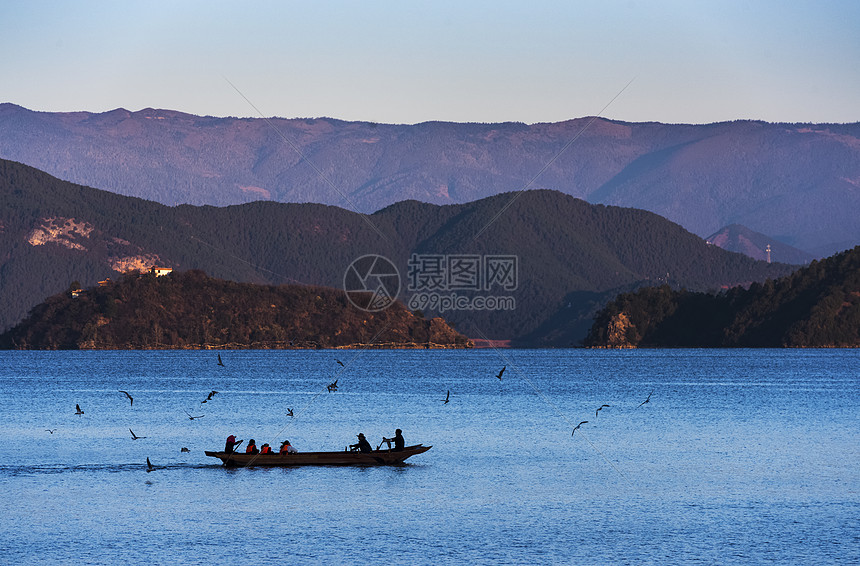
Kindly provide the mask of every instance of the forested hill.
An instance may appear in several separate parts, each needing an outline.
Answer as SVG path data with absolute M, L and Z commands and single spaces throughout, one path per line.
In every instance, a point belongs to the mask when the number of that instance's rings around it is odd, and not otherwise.
M 274 286 L 232 282 L 211 278 L 198 270 L 157 277 L 152 274 L 129 274 L 116 281 L 75 293 L 66 292 L 53 296 L 34 308 L 27 319 L 0 337 L 0 348 L 41 349 L 66 349 L 313 348 L 357 347 L 420 348 L 463 348 L 471 345 L 465 337 L 452 329 L 440 317 L 430 320 L 414 315 L 399 302 L 376 314 L 363 311 L 351 304 L 342 291 L 319 287 L 282 285 Z
M 748 290 L 737 288 L 716 295 L 673 290 L 665 286 L 639 289 L 636 293 L 623 294 L 606 306 L 598 316 L 585 343 L 593 347 L 860 347 L 860 246 L 812 264 L 786 277 L 753 284 Z
M 697 125 L 624 122 L 584 117 L 556 123 L 503 123 L 489 124 L 430 122 L 411 125 L 350 122 L 327 118 L 295 119 L 218 118 L 150 108 L 132 112 L 121 108 L 106 112 L 36 112 L 9 103 L 0 105 L 0 157 L 32 165 L 62 179 L 163 203 L 224 206 L 262 200 L 332 204 L 367 213 L 409 199 L 441 205 L 466 203 L 524 187 L 557 190 L 589 202 L 639 208 L 660 214 L 703 238 L 734 222 L 820 257 L 860 244 L 860 230 L 855 213 L 860 207 L 860 124 L 787 124 L 741 121 Z
M 409 259 L 412 254 L 452 256 L 515 256 L 518 276 L 513 289 L 456 292 L 468 295 L 502 295 L 515 298 L 515 309 L 435 310 L 419 304 L 428 316 L 441 315 L 471 338 L 515 339 L 523 345 L 571 345 L 585 336 L 595 310 L 619 293 L 661 281 L 696 290 L 716 289 L 790 274 L 792 266 L 762 262 L 712 246 L 677 225 L 649 212 L 587 203 L 556 191 L 508 193 L 465 204 L 440 206 L 406 200 L 367 216 L 327 205 L 260 202 L 224 207 L 182 205 L 173 207 L 68 183 L 21 164 L 0 160 L 0 294 L 0 329 L 19 322 L 32 307 L 77 280 L 85 287 L 123 272 L 159 265 L 182 270 L 199 269 L 219 279 L 266 284 L 298 283 L 341 288 L 348 265 L 365 254 L 379 254 L 390 259 L 400 272 L 402 301 L 411 300 Z

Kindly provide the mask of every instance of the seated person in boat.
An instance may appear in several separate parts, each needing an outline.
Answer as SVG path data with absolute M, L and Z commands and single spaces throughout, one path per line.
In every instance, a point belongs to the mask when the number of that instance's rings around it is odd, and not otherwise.
M 282 454 L 294 454 L 298 452 L 295 448 L 291 445 L 289 439 L 282 442 L 279 453 Z
M 268 443 L 264 443 L 261 448 L 260 453 L 261 454 L 273 454 L 273 453 L 269 444 Z
M 236 441 L 235 436 L 231 434 L 227 438 L 224 451 L 228 453 L 232 453 L 237 445 L 242 442 L 242 440 Z
M 247 454 L 258 454 L 259 452 L 254 439 L 250 439 L 245 452 Z
M 398 428 L 395 433 L 395 436 L 392 438 L 387 438 L 383 437 L 382 442 L 387 444 L 389 450 L 392 450 L 391 445 L 393 441 L 394 445 L 393 451 L 403 451 L 405 446 L 405 441 L 402 435 L 402 431 Z
M 357 444 L 350 445 L 351 450 L 353 451 L 357 450 L 361 452 L 372 452 L 372 447 L 366 439 L 362 432 L 357 435 L 359 440 Z

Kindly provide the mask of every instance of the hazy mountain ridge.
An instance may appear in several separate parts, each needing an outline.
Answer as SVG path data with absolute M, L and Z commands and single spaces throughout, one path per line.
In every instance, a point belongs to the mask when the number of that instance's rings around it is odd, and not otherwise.
M 320 202 L 369 213 L 408 198 L 435 204 L 464 203 L 526 186 L 572 139 L 577 138 L 529 187 L 550 188 L 593 202 L 652 210 L 703 237 L 736 222 L 820 257 L 860 243 L 860 226 L 853 213 L 860 208 L 860 124 L 774 124 L 746 121 L 700 125 L 633 123 L 583 118 L 563 122 L 527 125 L 520 123 L 482 124 L 431 122 L 412 125 L 390 125 L 327 119 L 263 119 L 203 117 L 167 110 L 54 113 L 33 112 L 11 104 L 0 104 L 0 157 L 24 162 L 64 179 L 172 205 L 178 203 L 228 205 L 263 199 L 285 202 Z M 282 138 L 286 137 L 324 175 L 325 180 Z
M 379 254 L 391 259 L 400 271 L 404 302 L 411 254 L 512 255 L 519 259 L 519 281 L 510 295 L 516 299 L 515 311 L 478 310 L 437 312 L 468 336 L 525 340 L 527 344 L 569 345 L 585 335 L 593 312 L 616 293 L 663 281 L 693 289 L 718 288 L 788 274 L 792 266 L 759 262 L 712 246 L 675 224 L 646 211 L 590 204 L 552 190 L 508 193 L 465 204 L 440 206 L 411 201 L 394 204 L 368 217 L 328 205 L 259 202 L 223 207 L 181 205 L 173 207 L 68 183 L 21 164 L 0 159 L 0 243 L 6 255 L 0 256 L 0 290 L 7 299 L 0 310 L 0 327 L 15 324 L 33 306 L 68 287 L 74 279 L 87 287 L 128 267 L 147 267 L 156 262 L 179 270 L 200 269 L 219 279 L 268 284 L 299 283 L 341 288 L 348 265 L 363 254 Z M 56 233 L 53 240 L 34 245 L 31 234 L 49 224 Z
M 781 242 L 767 235 L 758 233 L 740 224 L 731 224 L 709 236 L 706 240 L 710 243 L 728 251 L 745 254 L 755 259 L 764 261 L 768 260 L 794 264 L 806 264 L 816 258 L 810 254 Z M 768 255 L 768 245 L 771 249 Z

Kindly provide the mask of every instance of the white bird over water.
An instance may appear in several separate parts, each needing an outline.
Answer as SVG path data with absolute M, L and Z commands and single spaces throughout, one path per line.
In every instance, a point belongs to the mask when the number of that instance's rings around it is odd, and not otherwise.
M 84 411 L 80 408 L 79 404 L 76 404 L 76 415 L 83 415 L 84 413 Z

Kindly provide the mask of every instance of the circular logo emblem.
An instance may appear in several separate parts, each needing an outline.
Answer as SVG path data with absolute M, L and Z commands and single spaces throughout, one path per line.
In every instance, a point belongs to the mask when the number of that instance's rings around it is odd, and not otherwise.
M 400 288 L 400 275 L 394 264 L 385 257 L 374 254 L 369 254 L 358 258 L 351 263 L 344 274 L 344 289 L 350 302 L 358 308 L 370 312 L 382 311 L 394 303 Z

